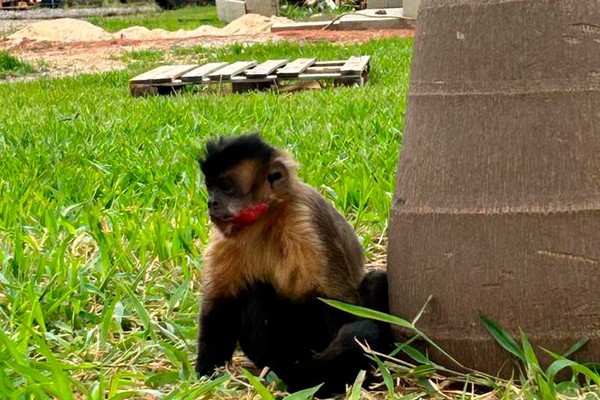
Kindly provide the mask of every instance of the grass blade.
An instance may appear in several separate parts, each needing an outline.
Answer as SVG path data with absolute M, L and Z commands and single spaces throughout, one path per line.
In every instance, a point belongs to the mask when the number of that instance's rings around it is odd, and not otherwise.
M 424 313 L 428 305 L 433 297 L 434 296 L 430 295 L 424 304 L 415 317 L 412 322 L 412 325 L 415 326 L 420 319 Z
M 360 400 L 361 396 L 362 389 L 362 385 L 365 379 L 366 375 L 366 371 L 362 370 L 358 373 L 358 374 L 352 386 L 351 390 L 350 395 L 347 400 Z
M 73 399 L 73 393 L 71 389 L 71 384 L 70 379 L 64 370 L 42 338 L 38 338 L 37 342 L 38 346 L 38 350 L 46 359 L 52 375 L 53 385 L 54 392 L 58 395 L 60 399 L 69 400 Z
M 520 329 L 519 329 L 523 351 L 523 357 L 525 365 L 532 374 L 538 372 L 536 371 L 541 371 L 538 360 L 535 354 L 533 347 L 529 341 L 525 333 Z
M 373 360 L 377 363 L 379 371 L 381 372 L 384 383 L 386 387 L 388 393 L 388 397 L 393 398 L 395 394 L 395 390 L 393 378 L 389 370 L 386 365 L 382 362 L 380 358 L 376 356 L 373 356 Z
M 384 322 L 410 329 L 417 333 L 434 348 L 451 361 L 462 368 L 465 368 L 460 362 L 453 357 L 409 322 L 401 318 L 374 310 L 333 300 L 319 299 L 329 305 L 357 316 L 367 318 Z
M 128 296 L 132 302 L 137 314 L 141 321 L 146 331 L 150 333 L 151 327 L 151 318 L 148 312 L 140 300 L 131 290 L 126 284 L 121 284 L 119 286 Z
M 525 363 L 524 355 L 516 341 L 505 331 L 498 325 L 493 321 L 486 316 L 481 313 L 480 318 L 488 330 L 497 342 L 506 350 L 518 358 Z
M 414 330 L 414 326 L 409 322 L 401 318 L 377 311 L 362 307 L 334 300 L 320 299 L 322 301 L 331 306 L 354 315 L 361 317 L 380 321 L 396 325 Z
M 421 364 L 429 365 L 431 362 L 427 357 L 418 350 L 410 346 L 407 345 L 403 347 L 402 351 L 404 352 L 414 360 Z
M 261 397 L 264 400 L 275 400 L 275 398 L 269 391 L 260 381 L 259 379 L 254 376 L 248 371 L 246 369 L 242 369 L 243 374 L 244 374 L 250 383 Z
M 549 354 L 556 359 L 548 368 L 546 372 L 548 379 L 548 381 L 553 382 L 556 376 L 559 372 L 565 368 L 570 367 L 573 371 L 583 375 L 592 381 L 597 385 L 600 386 L 600 376 L 592 370 L 586 366 L 571 360 L 567 359 L 562 356 L 552 352 L 544 349 L 545 352 Z
M 116 294 L 113 300 L 107 309 L 104 310 L 103 315 L 100 332 L 99 341 L 99 346 L 102 350 L 105 348 L 110 328 L 111 323 L 113 320 L 114 312 L 116 304 L 120 301 L 119 296 Z
M 312 399 L 315 393 L 321 388 L 322 384 L 320 384 L 320 385 L 302 390 L 296 392 L 286 396 L 283 400 L 307 400 Z
M 575 342 L 566 352 L 562 354 L 563 356 L 568 358 L 570 356 L 575 353 L 580 349 L 586 344 L 588 343 L 589 339 L 588 337 L 583 337 Z
M 168 371 L 164 372 L 157 373 L 153 375 L 146 379 L 145 384 L 150 387 L 155 388 L 162 386 L 176 383 L 179 379 L 179 373 L 174 371 Z

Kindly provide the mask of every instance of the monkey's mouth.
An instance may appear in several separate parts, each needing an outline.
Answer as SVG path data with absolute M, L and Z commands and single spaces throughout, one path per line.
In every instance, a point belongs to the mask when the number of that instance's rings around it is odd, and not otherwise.
M 219 231 L 226 237 L 230 237 L 233 233 L 235 229 L 235 225 L 233 224 L 234 217 L 230 215 L 209 214 L 210 220 Z
M 216 213 L 209 213 L 210 220 L 214 223 L 226 223 L 231 222 L 234 218 L 234 216 L 232 215 Z

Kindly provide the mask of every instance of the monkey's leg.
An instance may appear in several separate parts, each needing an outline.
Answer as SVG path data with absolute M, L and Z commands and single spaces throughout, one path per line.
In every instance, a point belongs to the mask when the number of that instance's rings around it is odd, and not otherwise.
M 360 305 L 370 309 L 389 314 L 388 280 L 386 271 L 378 270 L 374 270 L 365 275 L 359 287 Z M 379 326 L 380 332 L 379 348 L 374 349 L 378 351 L 387 354 L 393 350 L 394 344 L 394 339 L 391 326 L 383 322 L 374 322 Z
M 281 339 L 276 329 L 281 325 L 277 318 L 277 304 L 278 300 L 273 289 L 267 286 L 260 284 L 250 288 L 245 296 L 241 318 L 240 345 L 246 356 L 256 364 L 260 368 L 272 364 L 274 360 L 282 354 L 279 342 Z
M 198 354 L 195 366 L 196 372 L 201 376 L 211 375 L 216 367 L 223 365 L 231 359 L 236 346 L 239 335 L 240 323 L 240 315 L 241 309 L 239 299 L 231 298 L 211 299 L 207 298 L 203 300 L 200 318 L 198 338 Z
M 367 273 L 364 277 L 358 289 L 362 306 L 370 309 L 386 313 L 389 313 L 388 279 L 386 271 L 380 270 L 375 270 Z
M 314 316 L 316 310 L 310 306 L 295 305 L 288 300 L 282 299 L 270 285 L 257 284 L 247 290 L 243 298 L 242 322 L 239 342 L 246 356 L 250 359 L 259 367 L 268 366 L 276 370 L 278 365 L 282 364 L 287 365 L 298 359 L 306 359 L 312 354 L 311 349 L 316 348 L 322 349 L 330 342 L 330 338 L 325 340 L 321 343 L 314 344 L 315 332 L 320 332 L 325 329 L 323 321 L 320 326 L 318 315 Z
M 352 384 L 360 370 L 370 370 L 372 366 L 372 361 L 368 359 L 361 347 L 356 343 L 355 338 L 363 343 L 367 342 L 369 346 L 376 348 L 380 347 L 382 339 L 380 326 L 372 321 L 362 320 L 349 323 L 341 327 L 336 337 L 326 349 L 307 360 L 283 367 L 275 371 L 288 386 L 291 392 L 324 383 L 317 395 L 327 396 L 344 392 L 346 384 Z

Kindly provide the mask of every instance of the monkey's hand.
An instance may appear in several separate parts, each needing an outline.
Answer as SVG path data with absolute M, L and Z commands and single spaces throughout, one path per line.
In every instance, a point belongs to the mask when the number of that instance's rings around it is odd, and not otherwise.
M 210 377 L 214 372 L 216 367 L 215 365 L 211 365 L 207 363 L 203 363 L 199 358 L 196 360 L 195 369 L 198 376 L 199 377 Z

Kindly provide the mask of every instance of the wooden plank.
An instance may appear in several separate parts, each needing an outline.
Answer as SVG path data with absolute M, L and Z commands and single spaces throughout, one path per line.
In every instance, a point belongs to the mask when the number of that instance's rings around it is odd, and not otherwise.
M 319 74 L 299 74 L 297 78 L 301 80 L 310 80 L 327 79 L 338 78 L 342 76 L 340 73 L 321 73 Z
M 323 66 L 340 66 L 344 65 L 347 61 L 348 60 L 335 60 L 331 61 L 319 61 L 315 62 L 312 66 L 314 67 Z
M 202 82 L 204 78 L 211 73 L 228 65 L 228 62 L 215 62 L 199 66 L 199 67 L 192 70 L 188 72 L 181 76 L 181 80 L 184 82 Z
M 165 83 L 152 83 L 153 86 L 162 87 L 171 86 L 175 86 L 179 87 L 180 86 L 185 86 L 189 84 L 189 82 L 183 82 L 179 79 L 173 79 L 172 81 Z
M 167 83 L 171 82 L 176 79 L 177 79 L 186 73 L 196 68 L 198 64 L 188 64 L 184 65 L 174 65 L 168 70 L 164 72 L 158 74 L 151 78 L 151 84 L 163 83 Z
M 321 74 L 336 73 L 340 73 L 340 66 L 326 66 L 324 67 L 311 67 L 307 68 L 304 72 L 306 74 Z
M 154 76 L 164 72 L 171 68 L 171 66 L 166 65 L 168 66 L 160 66 L 151 70 L 141 74 L 135 77 L 130 80 L 130 83 L 134 83 L 138 84 L 149 83 Z
M 231 82 L 238 82 L 254 83 L 267 82 L 271 82 L 277 80 L 277 76 L 275 75 L 269 75 L 263 78 L 251 78 L 244 76 L 234 76 L 230 78 Z
M 252 78 L 261 78 L 266 77 L 274 71 L 279 68 L 288 63 L 288 59 L 280 59 L 278 60 L 270 60 L 262 63 L 251 69 L 246 71 L 245 76 Z
M 197 64 L 187 64 L 185 65 L 174 65 L 159 67 L 146 73 L 132 79 L 129 83 L 138 84 L 152 84 L 169 83 L 178 78 L 187 72 L 197 67 Z
M 237 75 L 243 72 L 249 68 L 254 67 L 257 63 L 254 61 L 238 61 L 226 66 L 211 73 L 207 75 L 211 81 L 218 81 L 229 80 L 233 76 Z
M 340 73 L 343 75 L 360 75 L 366 68 L 370 60 L 370 56 L 360 56 L 362 57 L 351 56 L 346 62 L 340 69 Z
M 277 72 L 278 77 L 283 78 L 289 78 L 296 77 L 316 62 L 316 58 L 299 58 L 281 68 Z

